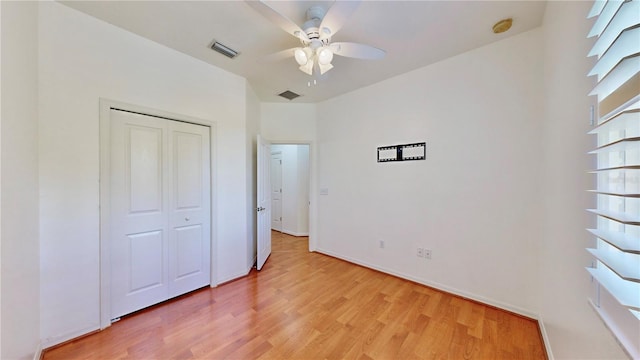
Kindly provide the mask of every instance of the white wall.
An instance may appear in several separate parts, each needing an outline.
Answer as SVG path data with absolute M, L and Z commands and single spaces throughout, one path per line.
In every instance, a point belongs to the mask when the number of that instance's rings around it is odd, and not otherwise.
M 40 157 L 41 300 L 41 335 L 46 347 L 99 327 L 99 98 L 105 98 L 217 122 L 216 157 L 214 161 L 217 201 L 217 257 L 211 260 L 217 267 L 217 282 L 223 282 L 246 274 L 249 232 L 247 182 L 249 177 L 248 160 L 246 80 L 242 78 L 93 18 L 54 2 L 41 2 L 39 6 L 39 71 Z
M 263 137 L 273 142 L 292 142 L 314 141 L 316 132 L 316 104 L 280 103 L 261 103 L 261 109 L 260 130 Z
M 540 236 L 540 203 L 542 32 L 536 29 L 318 104 L 317 121 L 319 187 L 328 189 L 329 195 L 319 195 L 317 250 L 532 316 L 537 314 L 537 288 L 531 284 L 537 271 L 538 243 Z M 421 142 L 427 142 L 427 159 L 423 161 L 376 163 L 377 146 Z M 417 247 L 432 249 L 432 260 L 425 260 L 416 256 Z M 378 247 L 381 240 L 385 242 L 384 250 Z
M 1 62 L 1 120 L 2 134 L 0 151 L 2 180 L 1 187 L 1 248 L 1 319 L 2 345 L 0 359 L 31 359 L 38 350 L 40 317 L 39 306 L 40 291 L 38 221 L 38 113 L 37 109 L 38 95 L 37 55 L 38 31 L 37 21 L 38 9 L 36 2 L 1 2 L 1 43 L 2 47 Z
M 627 358 L 587 302 L 590 290 L 589 277 L 584 268 L 590 265 L 590 256 L 583 249 L 593 241 L 584 228 L 593 227 L 593 216 L 587 214 L 583 209 L 591 207 L 592 196 L 586 190 L 593 188 L 594 176 L 586 172 L 594 167 L 595 159 L 586 153 L 593 147 L 593 136 L 584 135 L 591 129 L 589 122 L 589 107 L 597 100 L 586 96 L 593 86 L 593 80 L 586 77 L 594 61 L 586 57 L 594 40 L 585 37 L 593 23 L 586 18 L 592 2 L 548 2 L 543 25 L 544 33 L 544 126 L 542 151 L 545 177 L 544 188 L 544 231 L 539 240 L 541 245 L 540 268 L 541 319 L 543 320 L 553 354 L 556 359 L 604 359 Z
M 282 160 L 282 227 L 281 232 L 295 236 L 308 236 L 309 198 L 309 145 L 297 144 L 273 144 L 271 147 L 272 152 L 281 152 Z

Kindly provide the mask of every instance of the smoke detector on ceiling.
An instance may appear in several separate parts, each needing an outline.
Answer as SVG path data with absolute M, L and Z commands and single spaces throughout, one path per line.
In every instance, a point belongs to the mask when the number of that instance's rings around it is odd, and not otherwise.
M 493 32 L 496 34 L 502 33 L 507 31 L 511 28 L 513 21 L 512 17 L 498 21 L 493 27 Z

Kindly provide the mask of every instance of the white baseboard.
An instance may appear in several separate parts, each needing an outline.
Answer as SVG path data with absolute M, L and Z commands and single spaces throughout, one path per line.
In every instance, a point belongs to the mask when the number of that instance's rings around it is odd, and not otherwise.
M 221 279 L 218 279 L 216 286 L 247 276 L 251 270 L 253 266 L 252 264 L 247 270 L 242 272 L 236 273 Z
M 34 354 L 33 360 L 39 360 L 42 358 L 43 352 L 42 344 L 40 342 L 37 346 L 36 350 Z
M 520 315 L 533 319 L 538 320 L 538 315 L 532 312 L 513 305 L 461 290 L 435 282 L 434 282 L 382 267 L 349 257 L 341 255 L 319 248 L 314 251 L 327 255 L 356 264 L 398 277 L 418 283 L 435 289 L 466 298 Z
M 542 338 L 543 343 L 545 347 L 548 359 L 550 360 L 554 360 L 554 358 L 550 344 L 550 343 L 546 329 L 544 325 L 544 321 L 540 318 L 537 318 L 539 328 Z
M 298 237 L 309 236 L 309 233 L 307 232 L 299 233 L 286 230 L 282 230 L 281 232 L 289 235 Z
M 42 350 L 46 349 L 51 347 L 65 342 L 71 340 L 84 336 L 92 332 L 101 330 L 99 324 L 79 330 L 69 332 L 61 335 L 53 336 L 47 338 L 42 340 L 40 345 L 39 345 Z

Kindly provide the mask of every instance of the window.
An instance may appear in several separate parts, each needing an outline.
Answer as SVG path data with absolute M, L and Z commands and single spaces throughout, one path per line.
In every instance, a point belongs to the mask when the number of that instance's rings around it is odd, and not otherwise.
M 587 269 L 592 277 L 594 286 L 590 301 L 596 311 L 632 358 L 640 358 L 640 1 L 596 1 L 588 17 L 597 17 L 588 37 L 598 37 L 588 56 L 597 56 L 597 61 L 588 76 L 597 76 L 597 84 L 590 94 L 597 96 L 598 106 L 596 127 L 589 133 L 597 136 L 596 148 L 591 152 L 596 158 L 596 168 L 593 172 L 597 183 L 595 193 L 597 208 L 588 210 L 596 215 L 596 228 L 588 230 L 594 237 L 593 247 L 587 249 L 593 257 L 593 266 Z

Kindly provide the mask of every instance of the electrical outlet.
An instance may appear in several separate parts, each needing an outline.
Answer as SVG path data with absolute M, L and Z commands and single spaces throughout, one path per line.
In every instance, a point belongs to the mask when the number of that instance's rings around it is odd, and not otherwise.
M 427 259 L 431 259 L 432 253 L 433 252 L 429 249 L 424 249 L 424 257 Z
M 416 252 L 417 257 L 422 257 L 420 258 L 424 257 L 424 249 L 422 248 L 417 248 L 417 254 Z
M 380 240 L 379 243 L 379 248 L 384 249 L 385 247 L 385 242 L 384 240 Z

